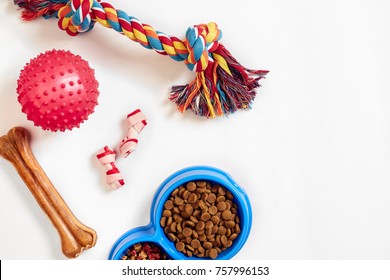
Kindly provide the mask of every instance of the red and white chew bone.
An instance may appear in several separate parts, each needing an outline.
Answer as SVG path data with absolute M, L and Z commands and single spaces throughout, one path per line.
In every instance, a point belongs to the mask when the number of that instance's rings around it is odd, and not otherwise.
M 121 173 L 115 164 L 115 160 L 116 154 L 114 150 L 112 150 L 107 146 L 106 145 L 103 149 L 98 152 L 96 156 L 99 161 L 106 169 L 106 176 L 107 174 L 106 180 L 107 184 L 114 190 L 115 190 L 123 186 L 125 183 Z
M 139 135 L 143 129 L 147 124 L 146 118 L 144 114 L 142 113 L 140 109 L 138 109 L 127 115 L 127 120 L 129 128 L 127 136 L 123 139 L 119 147 L 120 153 L 124 158 L 126 157 L 136 150 L 138 143 L 138 139 Z

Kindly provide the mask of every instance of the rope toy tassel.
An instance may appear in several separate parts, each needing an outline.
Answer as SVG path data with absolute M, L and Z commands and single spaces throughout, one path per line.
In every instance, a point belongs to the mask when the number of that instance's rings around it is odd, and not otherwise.
M 111 4 L 94 0 L 14 0 L 14 3 L 23 9 L 22 18 L 29 20 L 42 16 L 46 18 L 55 17 L 59 19 L 58 26 L 70 35 L 75 36 L 81 33 L 90 31 L 96 22 L 107 28 L 111 28 L 148 49 L 152 49 L 162 55 L 166 55 L 177 61 L 183 61 L 191 71 L 196 72 L 196 78 L 187 85 L 173 86 L 170 99 L 177 104 L 179 111 L 192 110 L 195 114 L 209 118 L 230 114 L 240 109 L 250 109 L 256 94 L 256 90 L 260 85 L 259 81 L 264 78 L 268 72 L 267 70 L 251 70 L 241 65 L 220 42 L 222 36 L 222 32 L 215 23 L 201 24 L 188 28 L 185 39 L 181 40 L 175 37 L 156 30 L 149 25 L 141 22 L 136 18 L 128 15 L 123 11 L 115 9 Z
M 25 20 L 32 20 L 36 18 L 42 17 L 47 18 L 53 17 L 63 5 L 64 1 L 60 0 L 59 1 L 53 0 L 14 0 L 14 3 L 18 6 L 23 9 L 22 14 L 22 18 Z

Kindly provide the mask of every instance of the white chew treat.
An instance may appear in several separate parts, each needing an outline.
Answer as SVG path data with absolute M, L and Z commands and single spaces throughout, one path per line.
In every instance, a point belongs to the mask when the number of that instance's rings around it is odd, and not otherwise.
M 136 150 L 138 143 L 139 134 L 147 124 L 146 118 L 144 114 L 139 110 L 141 109 L 137 109 L 131 113 L 127 116 L 127 123 L 128 121 L 129 129 L 127 135 L 122 141 L 119 147 L 120 155 L 121 153 L 122 157 L 126 157 Z
M 116 173 L 114 174 L 107 174 L 107 184 L 109 184 L 111 188 L 111 189 L 115 190 L 123 186 L 124 182 L 124 180 L 120 173 Z
M 131 127 L 137 124 L 142 123 L 143 123 L 145 127 L 146 123 L 146 116 L 142 113 L 140 109 L 138 109 L 132 112 L 133 113 L 128 114 L 127 118 L 129 127 Z
M 114 190 L 118 189 L 119 188 L 125 184 L 124 181 L 123 177 L 119 170 L 115 165 L 115 160 L 116 152 L 106 146 L 103 149 L 98 152 L 96 156 L 101 164 L 105 167 L 106 171 L 106 181 L 109 186 Z

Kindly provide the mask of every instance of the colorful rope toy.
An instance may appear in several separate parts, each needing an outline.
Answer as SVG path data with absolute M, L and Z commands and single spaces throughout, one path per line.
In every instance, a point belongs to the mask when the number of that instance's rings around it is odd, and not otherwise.
M 111 4 L 94 0 L 14 0 L 15 4 L 24 9 L 21 16 L 26 20 L 31 20 L 38 17 L 50 18 L 55 17 L 59 19 L 58 26 L 70 35 L 74 36 L 80 33 L 90 31 L 97 22 L 122 34 L 146 48 L 153 49 L 159 54 L 166 55 L 177 61 L 183 61 L 191 71 L 196 72 L 196 78 L 187 85 L 173 86 L 170 100 L 176 103 L 180 112 L 190 109 L 197 115 L 212 118 L 216 116 L 226 115 L 240 109 L 249 109 L 256 94 L 255 89 L 260 86 L 259 81 L 269 72 L 265 70 L 251 70 L 242 66 L 219 41 L 223 35 L 216 23 L 200 24 L 188 28 L 185 39 L 181 40 L 176 37 L 167 35 L 140 21 L 136 18 L 128 15 L 123 11 L 114 8 Z

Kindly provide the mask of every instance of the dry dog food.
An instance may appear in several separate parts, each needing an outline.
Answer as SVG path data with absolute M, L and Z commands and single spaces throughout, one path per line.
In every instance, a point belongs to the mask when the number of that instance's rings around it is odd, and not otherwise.
M 127 250 L 125 255 L 123 255 L 121 259 L 124 260 L 165 260 L 169 259 L 167 255 L 156 245 L 152 243 L 148 243 L 147 242 L 143 243 L 138 243 L 132 246 Z
M 233 194 L 220 185 L 204 181 L 191 182 L 179 187 L 172 192 L 169 198 L 165 203 L 160 224 L 163 228 L 166 235 L 174 243 L 177 250 L 189 256 L 217 258 L 219 253 L 232 246 L 234 241 L 240 233 L 240 220 L 238 214 L 238 207 L 233 201 Z

